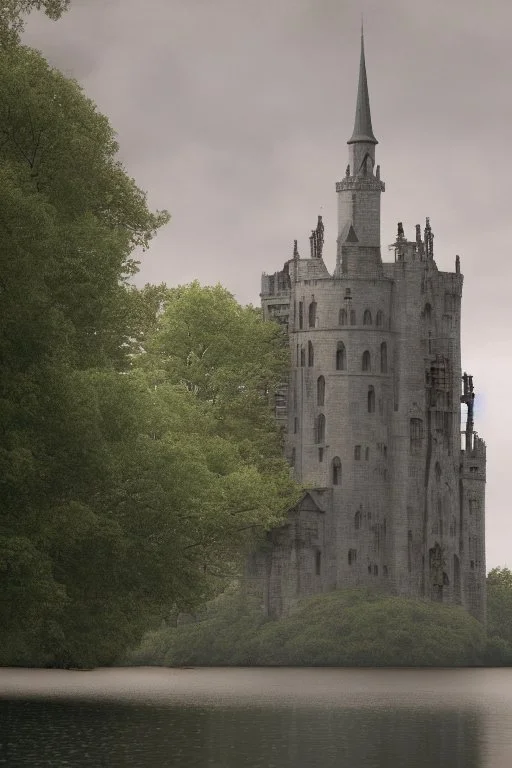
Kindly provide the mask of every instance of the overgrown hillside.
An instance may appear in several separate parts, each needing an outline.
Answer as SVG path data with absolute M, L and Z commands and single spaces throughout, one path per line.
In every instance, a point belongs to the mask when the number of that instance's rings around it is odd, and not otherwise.
M 409 666 L 462 666 L 480 664 L 485 659 L 486 637 L 484 627 L 462 609 L 426 601 L 392 597 L 362 589 L 336 591 L 303 601 L 293 615 L 280 621 L 265 619 L 256 601 L 236 591 L 222 596 L 208 605 L 194 622 L 166 628 L 146 635 L 140 647 L 129 656 L 128 663 L 142 665 L 246 665 Z

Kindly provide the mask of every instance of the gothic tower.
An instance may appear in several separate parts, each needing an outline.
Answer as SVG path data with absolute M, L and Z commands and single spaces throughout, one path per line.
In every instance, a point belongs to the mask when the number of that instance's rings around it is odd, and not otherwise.
M 268 534 L 272 546 L 252 557 L 249 570 L 269 613 L 283 616 L 300 597 L 339 587 L 377 584 L 391 593 L 461 604 L 483 621 L 485 617 L 484 496 L 485 478 L 485 445 L 473 431 L 473 382 L 461 369 L 460 308 L 463 281 L 457 256 L 455 272 L 440 272 L 434 259 L 433 236 L 428 217 L 423 234 L 417 224 L 414 241 L 407 241 L 401 222 L 393 245 L 394 261 L 383 263 L 380 245 L 380 197 L 384 189 L 375 155 L 377 142 L 372 126 L 363 39 L 362 35 L 354 131 L 348 142 L 349 162 L 343 180 L 337 183 L 338 221 L 336 268 L 331 276 L 323 260 L 324 227 L 321 216 L 310 237 L 310 254 L 301 257 L 296 241 L 292 257 L 276 275 L 263 275 L 261 298 L 265 317 L 276 319 L 286 325 L 290 346 L 290 376 L 276 400 L 276 414 L 286 430 L 286 453 L 298 481 L 308 489 L 284 526 Z M 461 450 L 461 402 L 468 408 L 467 428 Z

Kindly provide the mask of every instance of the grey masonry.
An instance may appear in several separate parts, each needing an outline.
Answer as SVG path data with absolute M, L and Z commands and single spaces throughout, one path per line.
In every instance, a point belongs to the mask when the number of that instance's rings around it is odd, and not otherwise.
M 354 130 L 349 142 L 349 161 L 344 178 L 335 185 L 338 198 L 337 260 L 334 274 L 329 273 L 323 260 L 324 227 L 321 216 L 310 238 L 310 253 L 301 257 L 295 244 L 293 255 L 275 275 L 263 275 L 261 297 L 265 319 L 276 319 L 286 327 L 290 348 L 290 375 L 276 399 L 276 414 L 286 431 L 286 454 L 297 480 L 308 489 L 281 528 L 269 532 L 267 545 L 248 559 L 248 580 L 259 592 L 268 615 L 285 616 L 302 597 L 344 587 L 373 585 L 397 595 L 425 598 L 462 605 L 481 621 L 485 621 L 485 489 L 486 445 L 473 430 L 473 378 L 462 372 L 460 338 L 462 279 L 458 255 L 454 272 L 440 272 L 434 259 L 434 237 L 428 218 L 423 233 L 417 224 L 414 239 L 408 240 L 399 222 L 392 263 L 382 262 L 380 243 L 380 197 L 385 188 L 375 156 L 377 141 L 372 130 L 363 37 Z M 462 404 L 467 423 L 461 434 Z

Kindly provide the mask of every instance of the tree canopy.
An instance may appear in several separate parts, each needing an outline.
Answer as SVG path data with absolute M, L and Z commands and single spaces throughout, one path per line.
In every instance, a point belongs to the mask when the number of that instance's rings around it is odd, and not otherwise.
M 49 66 L 40 54 L 20 45 L 0 46 L 0 352 L 0 506 L 0 663 L 87 665 L 112 661 L 125 647 L 177 605 L 188 607 L 207 597 L 237 565 L 247 532 L 276 521 L 295 491 L 286 466 L 279 457 L 279 437 L 270 417 L 268 392 L 281 364 L 280 336 L 250 308 L 243 308 L 221 288 L 147 286 L 139 291 L 128 283 L 137 270 L 133 249 L 146 246 L 169 217 L 166 212 L 150 212 L 143 193 L 120 165 L 114 131 L 77 84 Z M 186 346 L 177 324 L 186 315 L 191 352 L 203 349 L 203 373 L 190 377 L 174 351 L 173 334 L 182 356 Z M 29 3 L 9 5 L 12 24 Z M 65 4 L 32 3 L 55 15 Z M 247 359 L 236 350 L 247 347 Z M 230 345 L 221 339 L 228 330 Z
M 487 629 L 489 637 L 488 646 L 489 663 L 512 665 L 512 571 L 507 568 L 493 568 L 487 576 Z
M 24 28 L 24 21 L 26 16 L 34 10 L 42 10 L 48 18 L 55 20 L 59 19 L 64 12 L 69 8 L 70 0 L 0 0 L 0 45 L 4 46 L 18 43 L 20 35 Z
M 482 663 L 485 644 L 485 631 L 483 626 L 460 607 L 443 605 L 426 600 L 393 597 L 363 588 L 338 590 L 302 601 L 291 615 L 281 620 L 272 620 L 264 617 L 257 599 L 235 588 L 208 604 L 196 617 L 196 621 L 160 629 L 147 634 L 140 646 L 128 656 L 127 661 L 133 664 L 177 666 L 185 665 L 340 666 L 464 666 Z

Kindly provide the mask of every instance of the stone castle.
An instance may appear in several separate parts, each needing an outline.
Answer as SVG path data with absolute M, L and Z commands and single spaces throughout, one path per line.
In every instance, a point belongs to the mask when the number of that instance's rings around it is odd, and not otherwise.
M 321 215 L 310 239 L 310 254 L 299 255 L 296 240 L 293 255 L 275 275 L 263 274 L 261 298 L 265 318 L 279 320 L 287 330 L 290 348 L 289 378 L 276 397 L 276 415 L 286 431 L 285 449 L 296 479 L 308 489 L 281 528 L 269 532 L 267 546 L 249 558 L 248 574 L 260 591 L 268 615 L 285 616 L 300 598 L 337 588 L 375 585 L 393 594 L 460 604 L 482 621 L 486 619 L 484 514 L 486 447 L 473 428 L 473 379 L 461 370 L 461 300 L 463 280 L 457 255 L 454 272 L 439 271 L 434 258 L 434 237 L 428 218 L 423 233 L 417 224 L 414 240 L 407 239 L 401 222 L 393 245 L 394 261 L 382 262 L 380 238 L 380 197 L 385 188 L 376 159 L 377 140 L 372 129 L 363 40 L 361 36 L 361 52 L 355 120 L 345 177 L 335 185 L 338 199 L 338 230 L 336 268 L 331 275 L 323 260 L 324 229 Z M 466 429 L 461 432 L 461 403 L 467 407 Z

